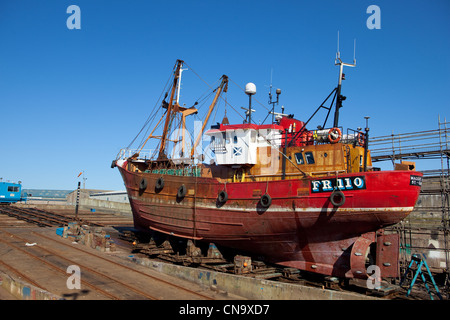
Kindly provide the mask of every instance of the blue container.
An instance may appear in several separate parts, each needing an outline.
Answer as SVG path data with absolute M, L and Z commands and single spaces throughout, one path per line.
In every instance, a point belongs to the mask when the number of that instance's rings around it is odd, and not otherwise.
M 62 237 L 63 235 L 64 227 L 58 227 L 60 228 L 56 228 L 56 234 Z

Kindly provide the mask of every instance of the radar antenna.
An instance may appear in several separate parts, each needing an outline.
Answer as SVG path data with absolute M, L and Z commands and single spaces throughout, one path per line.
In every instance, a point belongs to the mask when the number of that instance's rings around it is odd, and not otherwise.
M 336 93 L 337 97 L 335 114 L 333 127 L 338 127 L 339 117 L 339 110 L 342 106 L 342 100 L 343 102 L 346 98 L 345 96 L 341 95 L 341 90 L 342 80 L 345 80 L 345 75 L 343 72 L 343 68 L 344 66 L 355 67 L 356 65 L 356 54 L 355 56 L 356 48 L 356 39 L 354 39 L 354 55 L 353 64 L 345 63 L 341 60 L 340 56 L 339 45 L 339 32 L 338 30 L 337 45 L 337 50 L 335 62 L 335 65 L 337 65 L 340 67 L 339 74 L 338 85 L 336 89 Z
M 341 90 L 342 80 L 345 80 L 345 75 L 343 72 L 343 66 L 355 67 L 356 65 L 355 51 L 356 45 L 356 39 L 354 42 L 354 55 L 353 64 L 345 63 L 341 60 L 340 56 L 339 45 L 339 31 L 338 33 L 337 50 L 335 62 L 335 65 L 339 65 L 340 69 L 339 72 L 339 77 L 338 86 L 334 88 L 328 96 L 316 110 L 310 118 L 306 121 L 301 129 L 297 131 L 295 135 L 287 145 L 291 147 L 301 134 L 306 127 L 306 126 L 321 108 L 328 110 L 328 112 L 324 121 L 323 126 L 320 126 L 320 129 L 324 129 L 333 106 L 335 99 L 336 101 L 336 109 L 335 111 L 333 127 L 336 128 L 338 127 L 339 119 L 339 110 L 342 106 L 342 101 L 346 100 L 345 96 L 341 95 Z M 329 108 L 324 105 L 332 95 L 333 97 Z
M 272 98 L 272 79 L 273 69 L 271 69 L 271 77 L 269 89 L 269 101 L 268 103 L 272 105 L 272 111 L 269 111 L 269 114 L 272 114 L 272 123 L 274 123 L 274 118 L 277 113 L 275 111 L 275 104 L 278 105 L 279 103 L 279 96 L 281 93 L 281 89 L 277 88 L 276 91 L 276 101 L 273 101 Z M 283 109 L 285 108 L 283 107 L 282 107 Z M 281 111 L 284 112 L 284 111 L 285 110 Z

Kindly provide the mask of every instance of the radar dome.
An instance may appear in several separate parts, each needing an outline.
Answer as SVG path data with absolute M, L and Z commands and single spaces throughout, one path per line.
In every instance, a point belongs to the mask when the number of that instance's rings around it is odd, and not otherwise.
M 245 93 L 248 95 L 252 95 L 256 94 L 256 87 L 254 83 L 247 83 L 245 87 Z

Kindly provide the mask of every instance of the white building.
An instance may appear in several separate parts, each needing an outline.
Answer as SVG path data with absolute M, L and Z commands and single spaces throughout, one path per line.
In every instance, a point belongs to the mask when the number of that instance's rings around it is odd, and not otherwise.
M 129 203 L 128 195 L 126 191 L 110 191 L 108 192 L 102 192 L 98 193 L 90 194 L 89 198 L 94 199 L 108 201 L 125 203 Z

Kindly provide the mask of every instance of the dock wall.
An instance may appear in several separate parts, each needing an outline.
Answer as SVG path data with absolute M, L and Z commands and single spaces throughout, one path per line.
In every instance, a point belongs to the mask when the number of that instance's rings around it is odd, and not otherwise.
M 21 280 L 6 274 L 0 271 L 0 286 L 7 291 L 12 295 L 19 300 L 61 300 L 62 297 L 46 291 L 29 284 Z
M 448 231 L 443 224 L 443 219 L 447 213 L 443 208 L 443 195 L 439 194 L 421 193 L 416 205 L 412 213 L 400 223 L 394 226 L 388 228 L 388 230 L 394 230 L 400 234 L 400 261 L 403 265 L 409 263 L 412 254 L 424 254 L 427 258 L 427 263 L 433 272 L 440 273 L 448 271 L 448 264 L 450 260 L 449 236 Z
M 229 274 L 202 269 L 174 265 L 162 262 L 153 261 L 149 259 L 134 256 L 130 257 L 123 257 L 146 267 L 148 267 L 159 272 L 193 282 L 207 288 L 232 294 L 252 300 L 373 300 L 377 298 L 354 293 L 331 290 L 312 287 L 296 284 L 285 283 L 236 275 Z

